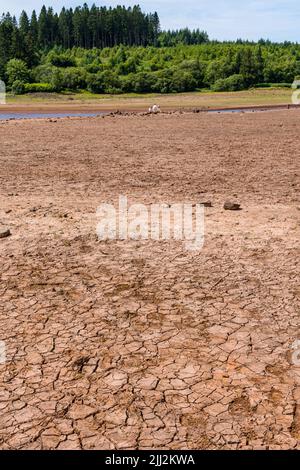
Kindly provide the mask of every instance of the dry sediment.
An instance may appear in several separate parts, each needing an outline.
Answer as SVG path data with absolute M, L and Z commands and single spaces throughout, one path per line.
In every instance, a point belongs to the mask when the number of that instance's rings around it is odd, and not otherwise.
M 12 236 L 0 240 L 0 339 L 6 343 L 7 363 L 0 366 L 0 440 L 2 449 L 131 449 L 136 448 L 184 449 L 288 449 L 300 447 L 300 367 L 293 363 L 293 342 L 300 339 L 299 300 L 299 110 L 236 115 L 176 114 L 145 117 L 132 115 L 109 118 L 42 120 L 0 123 L 0 221 L 11 230 Z M 205 246 L 200 252 L 186 251 L 180 241 L 120 241 L 100 242 L 96 236 L 96 209 L 101 202 L 117 203 L 119 194 L 127 195 L 130 201 L 149 205 L 155 202 L 212 202 L 205 210 Z M 225 200 L 240 201 L 243 211 L 224 211 Z

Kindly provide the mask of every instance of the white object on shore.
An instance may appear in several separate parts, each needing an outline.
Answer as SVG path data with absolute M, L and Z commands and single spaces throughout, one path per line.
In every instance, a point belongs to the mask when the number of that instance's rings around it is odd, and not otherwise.
M 156 114 L 161 112 L 160 107 L 160 105 L 157 105 L 155 104 L 149 108 L 149 113 L 151 113 Z

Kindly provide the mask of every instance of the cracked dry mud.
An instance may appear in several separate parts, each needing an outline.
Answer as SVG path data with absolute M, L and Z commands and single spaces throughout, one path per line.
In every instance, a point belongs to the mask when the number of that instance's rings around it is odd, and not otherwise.
M 0 365 L 0 445 L 2 449 L 283 449 L 300 448 L 300 366 L 293 364 L 291 346 L 300 337 L 299 302 L 299 110 L 239 115 L 209 115 L 195 114 L 119 117 L 8 122 L 0 123 L 0 223 L 11 230 L 11 237 L 0 240 L 0 339 L 7 345 L 7 363 Z M 119 194 L 127 195 L 132 203 L 212 201 L 212 207 L 205 208 L 205 247 L 199 252 L 186 251 L 182 242 L 128 241 L 99 242 L 96 236 L 96 208 L 102 202 L 117 203 Z M 244 210 L 236 212 L 223 211 L 225 200 L 237 200 Z

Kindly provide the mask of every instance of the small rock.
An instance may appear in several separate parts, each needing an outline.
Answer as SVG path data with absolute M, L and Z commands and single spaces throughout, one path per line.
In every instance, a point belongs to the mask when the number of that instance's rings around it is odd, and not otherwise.
M 11 236 L 11 233 L 9 229 L 5 228 L 0 228 L 0 239 L 3 238 L 5 238 Z
M 8 214 L 12 212 L 12 211 L 13 210 L 9 209 L 5 211 L 5 214 Z
M 227 210 L 236 211 L 241 210 L 241 208 L 240 204 L 229 201 L 226 201 L 224 204 L 224 209 Z

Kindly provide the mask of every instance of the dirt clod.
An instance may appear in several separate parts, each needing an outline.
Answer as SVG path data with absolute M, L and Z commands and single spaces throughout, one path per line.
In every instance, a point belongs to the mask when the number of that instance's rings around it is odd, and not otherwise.
M 0 239 L 6 238 L 10 236 L 11 236 L 11 232 L 10 229 L 6 228 L 1 228 L 0 226 Z

